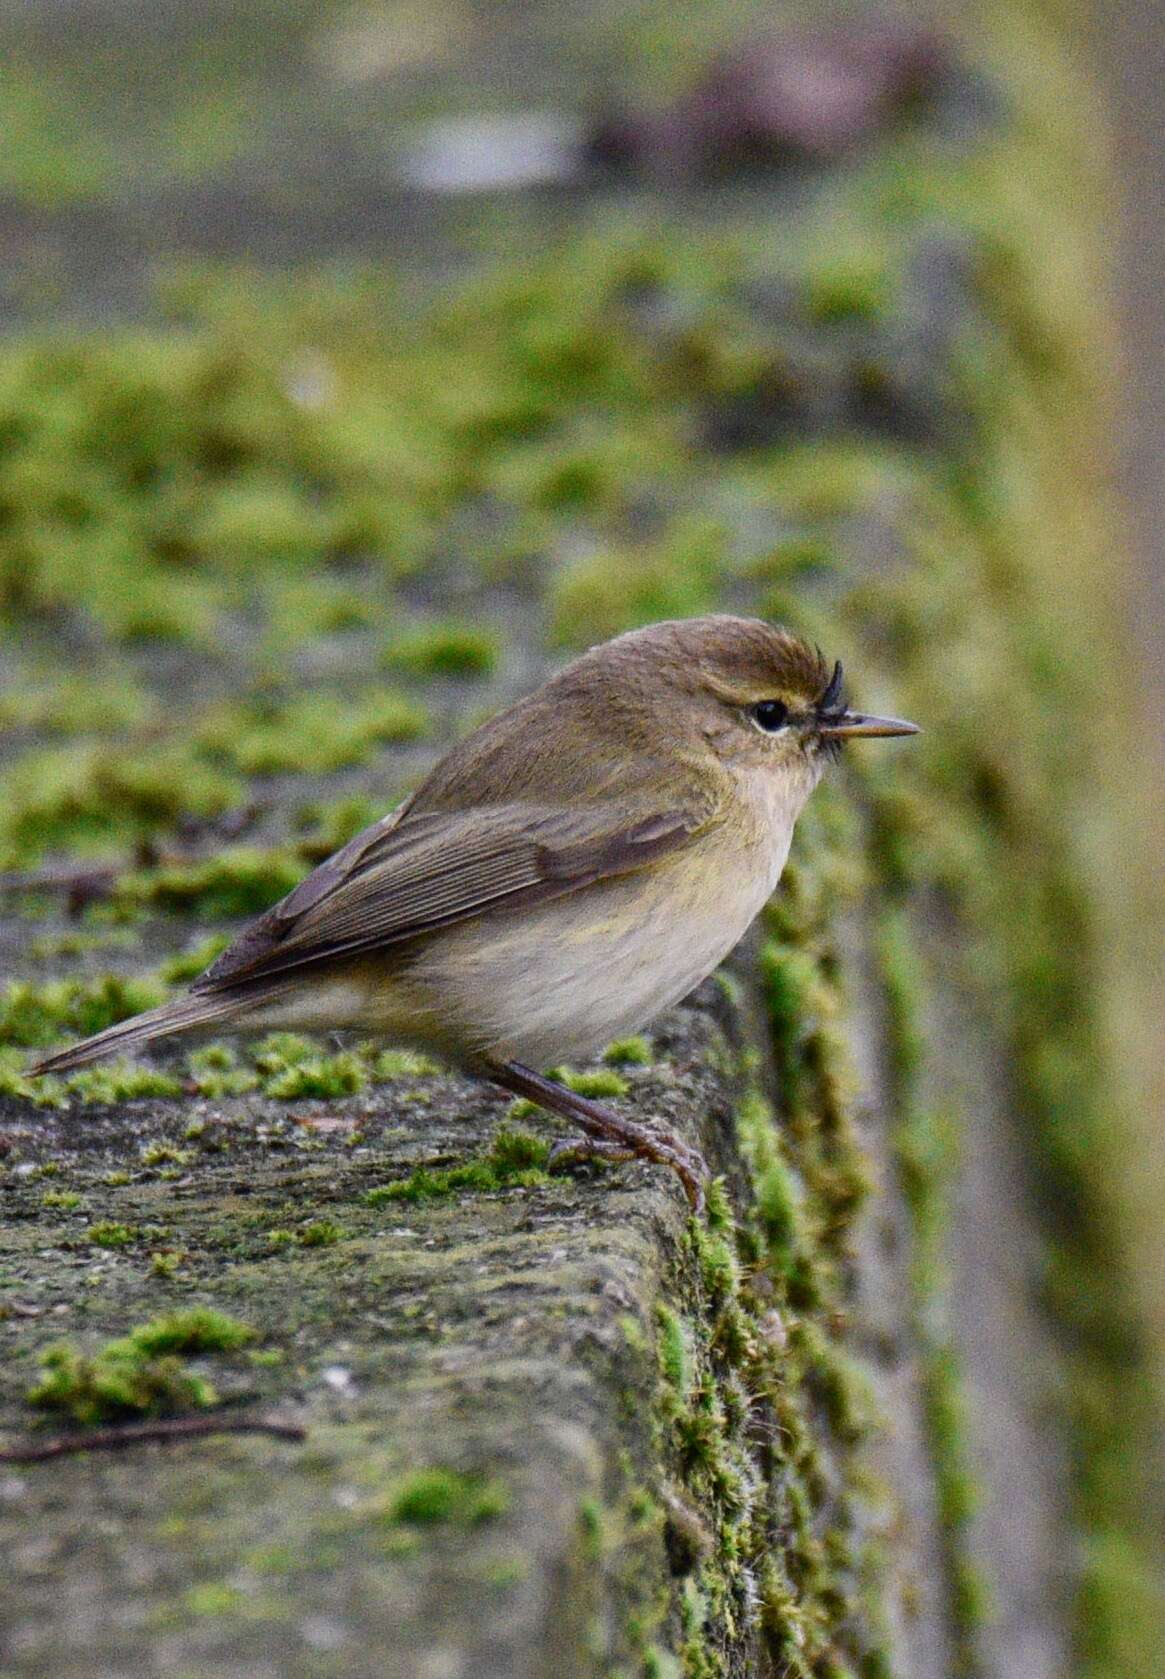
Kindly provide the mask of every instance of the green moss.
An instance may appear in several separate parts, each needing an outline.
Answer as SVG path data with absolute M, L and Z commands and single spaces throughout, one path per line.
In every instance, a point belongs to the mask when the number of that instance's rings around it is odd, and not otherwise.
M 356 1093 L 364 1087 L 368 1079 L 367 1067 L 357 1054 L 342 1052 L 330 1057 L 313 1056 L 286 1067 L 267 1078 L 262 1086 L 266 1095 L 282 1100 L 291 1100 L 309 1097 L 335 1098 Z
M 812 270 L 806 278 L 806 303 L 811 318 L 823 324 L 848 321 L 877 319 L 885 313 L 892 294 L 892 285 L 884 254 L 873 251 L 851 251 L 843 256 L 835 255 Z
M 608 549 L 567 566 L 555 578 L 550 595 L 551 633 L 556 646 L 581 648 L 632 627 L 664 619 L 696 615 L 712 609 L 716 603 L 717 566 L 724 542 L 719 526 L 680 522 L 658 546 L 634 551 Z
M 217 1403 L 217 1395 L 210 1382 L 183 1369 L 177 1358 L 146 1358 L 109 1349 L 89 1359 L 69 1345 L 50 1348 L 43 1356 L 41 1377 L 28 1392 L 29 1405 L 64 1414 L 77 1423 L 87 1425 L 141 1415 L 208 1407 Z
M 297 1237 L 302 1246 L 310 1248 L 333 1246 L 345 1239 L 348 1233 L 342 1226 L 332 1220 L 320 1219 L 311 1222 L 302 1228 Z
M 234 1051 L 223 1045 L 210 1045 L 190 1053 L 186 1059 L 187 1071 L 199 1094 L 212 1098 L 243 1094 L 258 1088 L 260 1081 L 258 1074 L 240 1065 Z M 187 1131 L 188 1140 L 198 1140 L 204 1133 L 198 1132 L 193 1139 Z
M 40 986 L 22 981 L 10 981 L 0 1002 L 0 1043 L 38 1048 L 50 1045 L 67 1036 L 86 1036 L 159 1004 L 165 992 L 150 981 L 109 974 L 92 981 L 66 980 L 52 981 Z
M 102 849 L 140 839 L 185 820 L 211 818 L 242 802 L 246 788 L 238 777 L 203 761 L 188 742 L 157 743 L 147 752 L 137 745 L 116 750 L 84 743 L 30 751 L 0 773 L 0 859 L 10 868 L 36 862 L 46 851 L 63 848 Z
M 522 1173 L 545 1168 L 550 1152 L 550 1146 L 545 1139 L 515 1128 L 501 1126 L 495 1132 L 488 1160 L 500 1177 L 510 1173 Z
M 225 763 L 248 775 L 270 775 L 285 772 L 326 772 L 366 762 L 386 743 L 410 741 L 424 735 L 429 725 L 427 713 L 416 701 L 394 691 L 368 692 L 352 697 L 323 691 L 286 697 L 260 696 L 247 703 L 226 705 L 203 721 L 196 737 L 214 761 Z
M 139 685 L 128 668 L 96 678 L 79 676 L 59 678 L 50 685 L 17 688 L 0 693 L 0 727 L 29 729 L 48 734 L 112 734 L 151 723 L 157 718 L 157 701 Z
M 79 1423 L 87 1424 L 139 1415 L 207 1407 L 218 1401 L 211 1383 L 182 1367 L 182 1357 L 235 1350 L 254 1337 L 252 1329 L 229 1316 L 205 1307 L 175 1313 L 135 1327 L 126 1337 L 108 1342 L 94 1355 L 88 1357 L 67 1343 L 48 1349 L 43 1358 L 41 1377 L 28 1393 L 28 1402 L 36 1407 L 63 1412 Z
M 888 1042 L 899 1118 L 893 1140 L 904 1195 L 911 1214 L 914 1238 L 911 1274 L 915 1298 L 914 1326 L 921 1348 L 923 1406 L 935 1475 L 948 1595 L 960 1672 L 978 1672 L 977 1633 L 989 1611 L 984 1585 L 970 1550 L 970 1523 L 979 1498 L 970 1469 L 961 1374 L 946 1322 L 950 1201 L 957 1164 L 957 1131 L 951 1120 L 919 1105 L 918 1082 L 925 1055 L 921 1005 L 926 979 L 904 910 L 890 903 L 883 913 L 879 930 L 880 966 L 887 1004 Z
M 415 1051 L 388 1049 L 376 1052 L 371 1064 L 370 1076 L 377 1082 L 398 1079 L 422 1079 L 434 1077 L 440 1070 L 437 1063 L 427 1056 Z
M 252 1601 L 240 1588 L 218 1581 L 205 1581 L 185 1588 L 181 1601 L 186 1613 L 199 1618 L 208 1617 L 216 1621 L 239 1613 L 247 1608 Z
M 1103 1012 L 1121 1013 L 1111 869 L 1096 865 L 1132 851 L 1118 815 L 1126 796 L 1103 769 L 1128 727 L 1105 686 L 1117 661 L 1099 658 L 1110 547 L 1095 473 L 1094 323 L 1079 302 L 1089 271 L 1093 216 L 1079 163 L 1078 99 L 1034 107 L 1020 55 L 1008 67 L 1018 116 L 1005 133 L 929 152 L 917 137 L 836 178 L 821 226 L 789 229 L 788 261 L 774 274 L 770 239 L 602 231 L 514 273 L 476 274 L 405 330 L 383 287 L 192 278 L 172 290 L 173 328 L 9 341 L 0 356 L 0 610 L 16 629 L 63 622 L 77 643 L 121 659 L 118 644 L 159 636 L 213 651 L 245 698 L 172 722 L 123 675 L 0 699 L 10 727 L 85 739 L 17 741 L 1 779 L 0 854 L 8 862 L 38 858 L 48 845 L 129 857 L 137 840 L 245 805 L 247 776 L 358 762 L 424 722 L 377 711 L 382 695 L 299 693 L 280 657 L 358 628 L 403 648 L 418 674 L 485 668 L 493 653 L 475 627 L 412 634 L 392 586 L 434 549 L 450 554 L 471 613 L 489 567 L 542 595 L 533 618 L 563 647 L 580 645 L 641 620 L 731 602 L 789 615 L 877 688 L 922 702 L 929 729 L 914 759 L 896 758 L 892 790 L 870 770 L 861 785 L 872 810 L 871 838 L 831 827 L 843 802 L 823 789 L 805 814 L 761 962 L 777 1071 L 778 1113 L 753 1093 L 738 1106 L 750 1203 L 733 1233 L 721 1205 L 714 1240 L 690 1239 L 678 1278 L 675 1323 L 686 1326 L 684 1380 L 664 1381 L 670 1467 L 706 1516 L 711 1548 L 661 1610 L 640 1606 L 635 1648 L 642 1663 L 665 1661 L 669 1636 L 689 1677 L 731 1671 L 732 1640 L 755 1628 L 775 1670 L 836 1675 L 885 1671 L 873 1636 L 861 1632 L 852 1534 L 816 1455 L 826 1434 L 858 1432 L 841 1335 L 848 1237 L 863 1188 L 850 1130 L 845 1060 L 838 1054 L 838 955 L 833 931 L 845 872 L 865 854 L 885 895 L 912 887 L 955 904 L 985 949 L 978 954 L 1009 1023 L 1033 1177 L 1047 1186 L 1049 1303 L 1072 1345 L 1073 1489 L 1083 1558 L 1079 1645 L 1090 1679 L 1157 1673 L 1148 1542 L 1148 1361 L 1132 1308 L 1123 1236 L 1130 1222 L 1121 1200 L 1140 1154 L 1123 1119 L 1119 1060 Z M 880 346 L 862 327 L 894 308 L 896 274 L 949 239 L 977 276 L 960 313 L 941 398 L 956 422 L 921 449 L 863 435 L 857 410 L 876 394 L 901 419 L 931 393 L 905 389 L 899 413 Z M 895 1147 L 914 1222 L 916 1286 L 939 1317 L 955 1116 L 928 1110 L 908 1095 L 925 1047 L 911 998 L 913 953 L 902 927 L 889 928 L 883 958 L 897 1086 Z M 269 851 L 226 846 L 217 857 L 140 869 L 118 887 L 115 913 L 160 908 L 213 918 L 255 913 L 376 812 L 362 794 Z M 969 1489 L 959 1464 L 958 1375 L 940 1338 L 928 1362 L 928 1413 L 949 1529 L 948 1585 L 961 1627 L 978 1615 L 960 1538 Z M 296 1094 L 341 1095 L 346 1080 L 425 1077 L 431 1069 L 363 1052 L 339 1072 L 309 1043 L 267 1055 L 258 1075 L 232 1061 L 190 1063 L 205 1095 L 251 1089 L 260 1075 Z M 815 414 L 849 403 L 844 434 L 702 449 L 730 400 L 792 393 Z M 444 1171 L 421 1169 L 380 1197 L 419 1199 L 538 1178 L 544 1162 L 522 1146 Z M 86 1030 L 59 992 L 11 995 L 0 1017 L 8 1044 L 33 1048 Z M 0 1091 L 53 1105 L 85 1094 L 120 1100 L 147 1074 L 114 1074 L 106 1084 L 25 1081 L 18 1059 L 0 1054 Z M 773 283 L 792 274 L 812 338 L 803 364 L 773 330 Z M 851 568 L 846 557 L 890 516 L 904 537 L 893 563 Z M 482 560 L 463 532 L 467 509 L 487 503 L 505 524 Z M 769 1456 L 739 1456 L 742 1391 L 775 1442 Z M 42 94 L 24 89 L 15 122 L 52 135 Z M 88 738 L 148 728 L 162 731 L 148 753 L 142 739 Z M 301 400 L 303 386 L 343 390 L 343 402 Z M 68 122 L 48 151 L 68 163 Z M 982 720 L 1007 717 L 998 741 Z
M 601 1557 L 604 1544 L 605 1524 L 603 1507 L 599 1500 L 592 1497 L 586 1497 L 579 1501 L 578 1516 L 582 1536 L 583 1556 L 592 1564 L 598 1562 Z
M 612 1069 L 600 1069 L 578 1072 L 565 1068 L 555 1069 L 554 1076 L 571 1090 L 585 1096 L 598 1099 L 623 1097 L 629 1093 L 630 1087 L 628 1081 Z
M 24 1072 L 25 1055 L 22 1051 L 0 1047 L 0 1095 L 12 1096 L 43 1107 L 62 1109 L 68 1106 L 62 1081 L 54 1078 L 29 1079 Z
M 154 1097 L 172 1097 L 182 1094 L 183 1087 L 181 1079 L 151 1068 L 120 1060 L 99 1064 L 68 1075 L 63 1082 L 63 1090 L 84 1102 L 102 1105 L 113 1105 L 121 1101 Z
M 91 931 L 76 931 L 35 939 L 29 946 L 29 955 L 39 961 L 51 961 L 58 958 L 85 955 L 95 951 L 114 949 L 127 950 L 137 948 L 138 936 L 130 927 L 105 927 Z
M 138 1240 L 140 1233 L 137 1228 L 117 1221 L 105 1220 L 91 1225 L 86 1232 L 87 1240 L 96 1246 L 110 1250 L 114 1250 L 128 1246 Z
M 631 1036 L 612 1041 L 603 1052 L 603 1060 L 614 1066 L 632 1065 L 639 1066 L 652 1065 L 653 1053 L 649 1040 L 642 1036 Z
M 192 1150 L 178 1148 L 171 1144 L 163 1142 L 155 1142 L 143 1146 L 139 1153 L 143 1165 L 149 1167 L 168 1165 L 184 1166 L 189 1164 L 194 1156 Z
M 869 1379 L 858 1363 L 812 1324 L 798 1325 L 795 1335 L 805 1359 L 806 1377 L 815 1396 L 823 1406 L 833 1429 L 840 1438 L 849 1442 L 856 1442 L 875 1425 L 876 1411 Z
M 469 623 L 448 622 L 421 627 L 394 639 L 385 652 L 385 662 L 389 667 L 417 676 L 487 676 L 495 670 L 499 657 L 499 648 L 496 636 Z
M 681 1320 L 670 1307 L 660 1304 L 656 1314 L 659 1331 L 658 1355 L 663 1380 L 676 1398 L 681 1399 L 686 1396 L 691 1385 L 692 1375 L 688 1339 Z
M 256 1333 L 250 1326 L 211 1307 L 194 1307 L 152 1320 L 133 1329 L 128 1338 L 128 1344 L 145 1355 L 180 1354 L 185 1355 L 236 1350 L 254 1340 Z
M 805 1217 L 804 1210 L 805 1190 L 793 1169 L 783 1157 L 770 1106 L 758 1092 L 752 1092 L 737 1110 L 738 1132 L 753 1174 L 757 1213 L 763 1230 L 771 1261 L 779 1259 L 787 1265 L 803 1246 Z
M 511 1503 L 508 1490 L 500 1480 L 437 1466 L 414 1471 L 403 1479 L 386 1501 L 383 1514 L 388 1522 L 411 1527 L 446 1525 L 470 1527 L 495 1520 L 506 1513 Z
M 259 1071 L 266 1074 L 278 1074 L 307 1062 L 317 1056 L 316 1044 L 309 1038 L 290 1032 L 275 1032 L 265 1036 L 251 1049 L 251 1057 Z
M 165 984 L 177 986 L 188 983 L 202 974 L 225 948 L 230 941 L 229 934 L 218 933 L 201 940 L 181 953 L 166 960 L 159 969 L 159 977 Z
M 417 1168 L 406 1177 L 374 1188 L 365 1193 L 364 1201 L 373 1207 L 398 1201 L 413 1203 L 444 1199 L 463 1191 L 489 1193 L 511 1186 L 532 1187 L 548 1182 L 545 1168 L 550 1146 L 542 1140 L 515 1129 L 503 1126 L 496 1134 L 491 1152 L 482 1158 L 446 1169 Z
M 78 1192 L 50 1190 L 44 1193 L 41 1198 L 41 1204 L 44 1208 L 71 1211 L 75 1210 L 83 1205 L 83 1198 Z
M 198 914 L 207 918 L 252 916 L 270 907 L 299 884 L 309 867 L 295 851 L 284 849 L 266 851 L 230 845 L 211 858 L 190 864 L 170 864 L 126 874 L 118 884 L 116 902 L 131 908 L 153 907 Z

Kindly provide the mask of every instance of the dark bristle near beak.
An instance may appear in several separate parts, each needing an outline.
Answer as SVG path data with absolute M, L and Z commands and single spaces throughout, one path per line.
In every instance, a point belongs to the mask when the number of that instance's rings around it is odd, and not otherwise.
M 844 671 L 841 661 L 836 661 L 828 684 L 817 702 L 817 710 L 824 715 L 845 711 L 845 704 L 843 695 L 844 681 Z

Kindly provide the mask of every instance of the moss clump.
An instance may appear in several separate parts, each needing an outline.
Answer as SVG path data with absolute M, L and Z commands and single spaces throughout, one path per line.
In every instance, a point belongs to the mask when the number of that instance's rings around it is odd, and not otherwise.
M 718 529 L 701 524 L 687 528 L 681 521 L 657 546 L 631 551 L 611 548 L 567 566 L 555 577 L 550 594 L 551 632 L 555 645 L 570 649 L 581 648 L 630 628 L 664 619 L 698 615 L 715 607 L 718 589 L 718 562 L 724 538 Z
M 96 1105 L 113 1105 L 122 1101 L 152 1097 L 171 1097 L 181 1095 L 184 1088 L 180 1079 L 155 1069 L 124 1061 L 114 1061 L 99 1064 L 68 1075 L 63 1086 L 67 1094 Z
M 28 982 L 10 981 L 0 1002 L 0 1043 L 25 1047 L 45 1047 L 67 1036 L 86 1036 L 159 1004 L 165 995 L 163 988 L 148 980 L 108 974 L 92 981 L 62 980 L 39 985 Z
M 53 1209 L 65 1211 L 72 1211 L 82 1206 L 83 1198 L 78 1192 L 49 1190 L 41 1196 L 41 1205 L 47 1209 Z
M 501 1125 L 495 1133 L 487 1161 L 500 1176 L 544 1169 L 551 1149 L 543 1138 L 516 1128 Z
M 255 1065 L 262 1073 L 275 1074 L 304 1063 L 313 1058 L 317 1053 L 317 1047 L 310 1038 L 290 1032 L 276 1032 L 267 1035 L 252 1048 L 251 1057 Z
M 119 1420 L 136 1415 L 165 1413 L 212 1406 L 218 1401 L 216 1391 L 207 1380 L 183 1367 L 182 1359 L 193 1355 L 235 1351 L 255 1337 L 249 1326 L 211 1308 L 192 1308 L 135 1327 L 126 1337 L 109 1342 L 90 1358 L 68 1343 L 48 1349 L 43 1358 L 41 1378 L 28 1393 L 28 1402 L 36 1407 L 62 1412 L 80 1424 Z
M 313 1056 L 286 1067 L 267 1078 L 262 1086 L 266 1095 L 282 1100 L 292 1100 L 304 1098 L 337 1098 L 355 1093 L 364 1088 L 368 1080 L 368 1070 L 364 1062 L 354 1053 L 342 1052 L 330 1057 Z
M 185 820 L 210 819 L 243 802 L 246 786 L 236 775 L 207 763 L 187 740 L 154 745 L 147 753 L 137 744 L 116 749 L 81 743 L 30 751 L 0 774 L 0 861 L 13 868 L 37 861 L 47 851 L 64 848 L 90 850 L 134 842 Z
M 757 1215 L 764 1233 L 770 1260 L 790 1266 L 796 1253 L 803 1251 L 807 1235 L 805 1223 L 805 1188 L 794 1169 L 784 1156 L 771 1108 L 759 1092 L 752 1092 L 738 1110 L 737 1121 L 739 1135 L 753 1174 Z
M 0 1095 L 14 1096 L 39 1106 L 60 1109 L 68 1106 L 62 1080 L 49 1077 L 32 1080 L 24 1074 L 25 1055 L 21 1051 L 0 1047 Z
M 681 1403 L 691 1387 L 691 1357 L 688 1336 L 678 1315 L 668 1305 L 660 1304 L 656 1314 L 659 1332 L 658 1353 L 661 1375 L 672 1401 Z
M 187 1071 L 199 1094 L 212 1098 L 243 1094 L 258 1088 L 260 1081 L 259 1075 L 250 1069 L 240 1066 L 233 1050 L 222 1044 L 212 1044 L 190 1053 L 186 1060 Z
M 596 1099 L 624 1097 L 630 1092 L 630 1086 L 627 1080 L 611 1068 L 605 1068 L 578 1072 L 565 1068 L 555 1069 L 554 1076 L 575 1093 Z
M 182 1149 L 165 1142 L 154 1142 L 141 1147 L 140 1156 L 143 1166 L 150 1167 L 169 1166 L 187 1166 L 194 1157 L 191 1149 Z
M 166 1413 L 213 1406 L 217 1401 L 217 1392 L 207 1380 L 184 1369 L 177 1358 L 149 1358 L 124 1350 L 125 1342 L 116 1344 L 90 1359 L 68 1344 L 49 1349 L 43 1357 L 41 1378 L 27 1393 L 29 1405 L 65 1414 L 78 1424 L 88 1425 L 146 1414 Z
M 344 1227 L 334 1221 L 326 1219 L 318 1219 L 311 1222 L 302 1228 L 297 1236 L 301 1246 L 310 1248 L 331 1247 L 345 1239 L 348 1233 Z
M 820 324 L 879 319 L 885 314 L 892 297 L 893 288 L 884 253 L 852 251 L 815 265 L 806 277 L 805 300 L 810 318 Z
M 164 984 L 176 986 L 186 984 L 201 975 L 214 961 L 230 942 L 230 934 L 219 933 L 200 940 L 186 950 L 164 961 L 158 971 L 159 977 Z
M 126 1342 L 135 1350 L 148 1356 L 167 1354 L 189 1355 L 236 1350 L 256 1339 L 256 1331 L 248 1325 L 211 1307 L 194 1307 L 154 1319 L 131 1330 Z
M 266 695 L 245 703 L 225 706 L 202 722 L 197 737 L 214 761 L 225 763 L 248 775 L 268 775 L 287 772 L 321 773 L 367 762 L 383 744 L 419 739 L 430 727 L 426 709 L 407 696 L 392 691 L 368 692 L 353 696 L 323 691 L 279 699 Z
M 141 1235 L 137 1228 L 118 1221 L 106 1220 L 91 1225 L 86 1232 L 86 1239 L 95 1246 L 112 1251 L 132 1245 Z
M 402 635 L 391 643 L 384 655 L 386 666 L 416 676 L 486 676 L 495 671 L 499 658 L 499 647 L 496 637 L 472 624 L 451 622 L 423 627 Z
M 80 676 L 60 679 L 51 685 L 41 686 L 34 684 L 0 693 L 0 727 L 32 730 L 49 735 L 112 734 L 154 722 L 158 709 L 156 700 L 142 688 L 128 669 L 121 669 L 98 678 Z
M 389 1523 L 411 1527 L 426 1527 L 436 1525 L 474 1526 L 497 1519 L 510 1508 L 509 1490 L 499 1480 L 442 1467 L 431 1467 L 415 1471 L 405 1478 L 389 1496 L 384 1507 L 384 1517 Z
M 134 910 L 149 906 L 212 918 L 250 916 L 272 906 L 302 880 L 310 865 L 292 849 L 261 850 L 240 846 L 228 846 L 211 858 L 189 864 L 170 864 L 127 874 L 118 884 L 114 903 Z
M 405 1050 L 387 1049 L 376 1052 L 371 1064 L 370 1075 L 374 1082 L 386 1081 L 396 1079 L 421 1079 L 434 1077 L 440 1070 L 438 1064 L 429 1057 L 419 1052 Z
M 613 1066 L 646 1066 L 651 1064 L 653 1060 L 652 1046 L 646 1037 L 635 1035 L 612 1041 L 603 1052 L 603 1060 Z
M 487 1193 L 514 1186 L 533 1187 L 549 1182 L 546 1167 L 550 1146 L 541 1139 L 515 1129 L 504 1127 L 497 1132 L 490 1153 L 482 1158 L 446 1169 L 418 1168 L 404 1178 L 376 1187 L 365 1194 L 366 1205 L 375 1206 L 398 1201 L 413 1203 L 444 1199 L 463 1191 Z

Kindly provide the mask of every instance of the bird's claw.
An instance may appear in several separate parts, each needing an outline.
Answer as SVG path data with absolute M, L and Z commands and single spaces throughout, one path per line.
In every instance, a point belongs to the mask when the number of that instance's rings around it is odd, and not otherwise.
M 560 1171 L 576 1165 L 584 1165 L 596 1160 L 608 1163 L 624 1163 L 638 1157 L 636 1151 L 613 1142 L 581 1136 L 577 1138 L 561 1139 L 551 1147 L 547 1160 L 547 1170 L 551 1172 Z
M 703 1212 L 705 1204 L 705 1187 L 711 1175 L 703 1156 L 684 1142 L 676 1133 L 651 1126 L 635 1126 L 635 1135 L 619 1140 L 584 1135 L 576 1139 L 563 1139 L 552 1146 L 546 1167 L 551 1172 L 598 1159 L 610 1163 L 623 1163 L 636 1159 L 645 1159 L 671 1168 L 679 1178 L 693 1212 L 698 1215 Z

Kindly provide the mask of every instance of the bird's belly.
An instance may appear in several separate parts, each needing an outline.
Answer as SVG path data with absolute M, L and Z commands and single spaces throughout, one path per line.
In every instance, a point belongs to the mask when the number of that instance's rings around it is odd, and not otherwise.
M 479 1057 L 519 1060 L 537 1066 L 587 1057 L 614 1038 L 638 1028 L 691 991 L 737 943 L 769 895 L 769 869 L 741 871 L 738 858 L 732 872 L 699 867 L 657 872 L 650 880 L 630 876 L 513 916 L 494 916 L 453 930 L 432 941 L 410 966 L 409 979 L 437 1000 L 436 1008 Z

